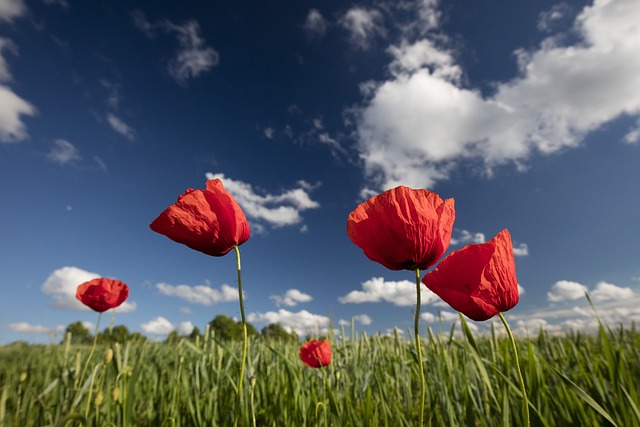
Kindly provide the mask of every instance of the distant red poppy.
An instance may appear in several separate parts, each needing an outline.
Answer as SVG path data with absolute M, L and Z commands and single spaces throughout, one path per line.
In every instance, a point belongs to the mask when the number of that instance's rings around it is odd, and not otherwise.
M 176 203 L 170 206 L 149 225 L 152 230 L 188 247 L 211 256 L 221 256 L 227 254 L 234 246 L 239 245 L 247 241 L 250 235 L 250 228 L 244 213 L 233 197 L 226 191 L 219 179 L 207 180 L 206 190 L 199 190 L 187 189 L 184 194 L 180 195 Z
M 312 340 L 302 345 L 299 352 L 301 361 L 311 368 L 318 368 L 327 366 L 331 363 L 332 355 L 329 340 L 324 340 L 321 342 L 317 340 Z
M 400 186 L 379 194 L 360 204 L 349 216 L 347 224 L 347 232 L 353 243 L 360 247 L 368 258 L 392 270 L 412 270 L 419 269 L 424 270 L 435 264 L 448 248 L 455 216 L 454 199 L 443 201 L 438 194 L 422 189 L 416 189 Z
M 477 321 L 487 320 L 500 312 L 508 311 L 519 302 L 519 294 L 511 236 L 506 228 L 485 244 L 471 244 L 449 254 L 437 267 L 423 278 L 422 282 L 454 309 Z
M 120 306 L 129 296 L 129 289 L 127 285 L 121 281 L 105 278 L 97 278 L 81 284 L 77 287 L 76 294 L 76 298 L 85 305 L 97 312 L 101 313 L 113 308 Z

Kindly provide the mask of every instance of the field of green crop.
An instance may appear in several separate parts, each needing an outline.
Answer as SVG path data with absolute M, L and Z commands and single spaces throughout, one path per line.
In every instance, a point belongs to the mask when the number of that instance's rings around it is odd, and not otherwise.
M 182 340 L 176 345 L 153 343 L 113 345 L 113 360 L 105 361 L 106 347 L 97 347 L 82 385 L 79 380 L 91 346 L 64 345 L 16 345 L 0 347 L 0 426 L 90 425 L 97 426 L 232 426 L 236 409 L 236 386 L 241 342 L 220 342 L 210 333 L 202 340 Z M 259 337 L 250 342 L 244 400 L 239 425 L 278 426 L 415 426 L 418 419 L 420 389 L 415 349 L 415 345 L 401 337 L 369 336 L 352 331 L 329 337 L 333 352 L 333 362 L 327 368 L 311 369 L 300 362 L 298 352 L 300 343 L 272 341 Z M 531 426 L 640 426 L 640 333 L 632 327 L 627 329 L 602 330 L 597 335 L 573 334 L 557 337 L 541 332 L 531 337 L 517 339 L 522 371 L 530 401 Z M 512 349 L 508 340 L 496 333 L 483 336 L 447 333 L 435 334 L 430 329 L 425 331 L 422 350 L 427 387 L 424 421 L 429 426 L 518 426 L 523 424 L 521 407 L 522 401 Z

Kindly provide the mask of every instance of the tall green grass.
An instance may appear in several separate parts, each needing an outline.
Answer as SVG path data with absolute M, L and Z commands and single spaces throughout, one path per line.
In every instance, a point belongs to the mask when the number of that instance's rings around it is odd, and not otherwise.
M 101 357 L 108 349 L 98 347 L 83 384 L 79 384 L 80 372 L 90 350 L 89 346 L 55 345 L 16 345 L 0 347 L 0 426 L 92 425 L 101 426 L 228 426 L 235 419 L 237 376 L 242 343 L 219 342 L 210 334 L 195 342 L 184 339 L 175 345 L 160 343 L 128 344 L 114 347 L 114 359 L 108 363 Z M 322 369 L 310 369 L 298 360 L 299 343 L 271 341 L 259 338 L 250 342 L 243 399 L 251 410 L 244 411 L 238 424 L 265 426 L 415 426 L 418 421 L 420 386 L 415 345 L 398 335 L 390 337 L 343 332 L 337 337 L 330 336 L 333 352 L 332 365 Z M 542 331 L 531 338 L 517 340 L 522 370 L 530 404 L 532 426 L 640 426 L 640 333 L 634 328 L 619 328 L 589 335 L 575 332 L 562 336 L 552 336 Z M 429 328 L 422 342 L 427 391 L 424 417 L 425 425 L 487 427 L 522 425 L 521 394 L 511 346 L 507 339 L 494 333 L 478 336 L 450 333 L 436 334 Z

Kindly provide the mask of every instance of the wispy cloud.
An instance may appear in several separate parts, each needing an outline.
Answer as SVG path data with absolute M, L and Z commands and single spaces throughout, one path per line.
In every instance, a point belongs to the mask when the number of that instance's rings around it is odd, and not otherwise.
M 242 208 L 254 227 L 259 230 L 264 228 L 265 224 L 275 227 L 295 225 L 303 221 L 301 212 L 311 209 L 319 208 L 321 204 L 311 199 L 309 193 L 316 187 L 304 181 L 297 181 L 297 187 L 278 194 L 264 193 L 260 194 L 248 183 L 228 178 L 223 174 L 206 173 L 207 179 L 220 179 L 226 189 L 235 199 Z
M 63 139 L 58 139 L 53 141 L 53 144 L 48 154 L 47 153 L 47 158 L 53 162 L 61 165 L 65 165 L 81 159 L 80 153 L 76 147 L 68 141 Z
M 178 83 L 185 84 L 189 79 L 197 77 L 215 66 L 219 63 L 219 55 L 217 51 L 211 47 L 206 45 L 204 38 L 202 37 L 199 23 L 195 20 L 190 20 L 181 25 L 176 24 L 168 20 L 161 20 L 153 23 L 148 21 L 145 16 L 141 11 L 136 11 L 132 14 L 134 22 L 134 25 L 149 38 L 153 38 L 158 30 L 175 35 L 178 43 L 178 47 L 174 56 L 168 61 L 168 72 Z
M 36 116 L 37 110 L 32 104 L 20 97 L 10 88 L 4 84 L 0 84 L 0 142 L 5 143 L 9 143 L 18 142 L 27 138 L 28 136 L 26 125 L 22 120 L 22 116 Z M 17 47 L 12 41 L 5 38 L 0 38 L 0 82 L 8 82 L 12 80 L 12 76 L 7 63 L 3 55 L 4 51 L 8 50 L 16 55 Z M 5 1 L 0 3 L 0 19 L 11 20 L 7 17 L 15 16 L 12 11 L 16 11 L 23 2 Z
M 126 123 L 119 117 L 112 113 L 107 113 L 106 117 L 109 124 L 114 131 L 120 134 L 130 140 L 135 140 L 135 131 Z
M 161 316 L 159 316 L 147 322 L 140 325 L 141 330 L 145 333 L 153 335 L 166 335 L 172 332 L 176 327 L 167 319 Z
M 325 34 L 327 27 L 327 23 L 321 13 L 316 9 L 311 9 L 307 15 L 303 28 L 309 38 L 321 38 Z
M 350 42 L 356 49 L 367 50 L 375 37 L 384 37 L 386 33 L 383 22 L 383 17 L 380 11 L 373 9 L 368 9 L 361 7 L 353 7 L 346 12 L 341 18 L 339 23 L 348 33 Z
M 304 293 L 296 289 L 288 289 L 284 295 L 274 295 L 270 296 L 277 306 L 283 306 L 294 307 L 300 303 L 304 303 L 309 302 L 313 299 L 310 295 Z
M 87 311 L 91 310 L 75 298 L 78 285 L 98 277 L 105 277 L 95 273 L 91 272 L 72 266 L 67 266 L 56 270 L 51 273 L 41 287 L 43 293 L 51 296 L 50 307 L 69 310 L 78 310 Z M 126 301 L 116 309 L 119 313 L 136 311 L 136 302 Z
M 465 83 L 464 72 L 441 34 L 402 39 L 388 48 L 394 59 L 389 65 L 391 78 L 385 81 L 367 82 L 363 86 L 364 102 L 354 111 L 358 146 L 366 175 L 376 187 L 384 189 L 400 184 L 424 188 L 446 179 L 459 162 L 466 159 L 480 159 L 487 174 L 499 165 L 512 164 L 519 168 L 533 153 L 547 154 L 579 145 L 585 136 L 602 125 L 622 115 L 637 117 L 640 113 L 640 57 L 640 30 L 636 19 L 640 12 L 640 3 L 634 0 L 597 0 L 577 16 L 570 30 L 581 39 L 573 45 L 563 44 L 559 35 L 548 38 L 536 49 L 515 51 L 520 74 L 511 80 L 496 83 L 491 94 L 486 95 Z
M 238 299 L 238 290 L 224 283 L 219 290 L 207 285 L 201 285 L 191 286 L 183 284 L 179 285 L 172 285 L 165 283 L 158 283 L 155 287 L 161 294 L 179 298 L 191 303 L 203 305 L 207 306 L 219 303 L 237 301 Z
M 14 19 L 23 15 L 28 11 L 23 0 L 2 0 L 0 3 L 0 20 L 7 22 L 12 22 Z

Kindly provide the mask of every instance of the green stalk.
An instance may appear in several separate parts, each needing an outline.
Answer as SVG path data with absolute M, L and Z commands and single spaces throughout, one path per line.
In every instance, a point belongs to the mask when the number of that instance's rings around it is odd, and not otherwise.
M 414 331 L 416 343 L 416 347 L 419 369 L 421 391 L 419 421 L 420 419 L 419 426 L 423 426 L 424 410 L 426 395 L 426 387 L 423 364 L 419 331 L 419 326 L 421 302 L 421 290 L 420 269 L 416 268 L 415 270 L 416 290 L 417 298 L 414 322 Z
M 94 333 L 94 339 L 92 347 L 89 355 L 82 372 L 75 397 L 72 403 L 72 408 L 76 406 L 78 402 L 76 401 L 79 397 L 82 388 L 84 377 L 96 348 L 99 328 L 102 313 L 100 311 L 97 321 Z
M 516 343 L 510 328 L 507 322 L 502 313 L 498 313 L 499 316 L 507 332 L 515 357 L 515 361 L 522 395 L 523 399 L 523 405 L 522 412 L 524 420 L 524 427 L 530 427 L 530 420 L 528 404 L 528 399 L 523 377 L 521 371 Z
M 243 333 L 243 345 L 240 369 L 240 374 L 238 379 L 237 390 L 238 396 L 236 412 L 234 423 L 234 427 L 237 426 L 242 406 L 242 388 L 244 377 L 245 363 L 247 355 L 247 341 L 248 341 L 244 306 L 243 299 L 242 285 L 241 272 L 241 260 L 239 248 L 235 244 L 234 249 L 236 255 L 236 259 L 238 280 L 238 287 L 239 301 Z

